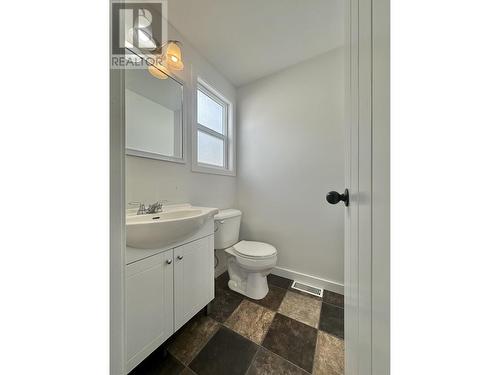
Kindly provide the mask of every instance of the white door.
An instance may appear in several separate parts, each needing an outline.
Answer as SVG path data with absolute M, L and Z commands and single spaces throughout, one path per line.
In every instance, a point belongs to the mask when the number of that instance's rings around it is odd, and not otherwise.
M 389 303 L 389 273 L 390 269 L 389 218 L 389 166 L 389 122 L 389 0 L 350 0 L 347 9 L 347 57 L 346 134 L 347 138 L 346 157 L 346 185 L 350 194 L 350 205 L 346 208 L 345 245 L 345 375 L 386 375 L 390 374 Z
M 177 330 L 205 306 L 214 298 L 214 237 L 212 235 L 184 245 L 174 249 L 174 261 L 175 265 L 174 270 L 175 306 L 175 330 Z
M 173 249 L 131 264 L 126 267 L 126 338 L 127 370 L 129 371 L 143 360 L 173 333 Z

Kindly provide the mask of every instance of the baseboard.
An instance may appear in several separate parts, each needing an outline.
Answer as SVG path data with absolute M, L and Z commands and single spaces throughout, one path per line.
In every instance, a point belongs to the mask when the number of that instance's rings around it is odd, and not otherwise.
M 314 286 L 322 288 L 340 294 L 344 295 L 344 285 L 333 281 L 324 279 L 319 277 L 309 275 L 281 267 L 275 267 L 271 273 L 279 276 L 284 277 Z

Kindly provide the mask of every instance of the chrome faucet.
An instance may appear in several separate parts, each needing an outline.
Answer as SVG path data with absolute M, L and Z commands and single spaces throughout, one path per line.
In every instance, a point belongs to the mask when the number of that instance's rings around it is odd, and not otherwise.
M 137 215 L 153 214 L 158 213 L 163 211 L 163 202 L 168 202 L 165 200 L 161 200 L 163 201 L 158 201 L 154 203 L 147 206 L 144 203 L 140 202 L 131 202 L 128 204 L 138 205 Z
M 148 214 L 150 214 L 162 212 L 163 207 L 163 203 L 162 203 L 158 201 L 148 206 L 147 211 Z
M 135 201 L 127 203 L 130 205 L 138 206 L 137 215 L 143 215 L 147 213 L 147 210 L 144 203 Z
M 143 215 L 147 213 L 147 211 L 144 203 L 140 203 L 139 206 L 137 213 L 137 215 Z

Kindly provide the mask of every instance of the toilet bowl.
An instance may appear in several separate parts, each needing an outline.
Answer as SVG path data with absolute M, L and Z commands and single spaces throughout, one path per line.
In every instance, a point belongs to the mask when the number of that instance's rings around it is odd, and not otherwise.
M 228 284 L 229 288 L 235 291 L 254 299 L 262 299 L 267 295 L 268 291 L 267 276 L 276 264 L 277 260 L 277 250 L 271 245 L 262 242 L 246 241 L 241 241 L 224 251 L 228 254 L 228 269 L 230 280 Z
M 253 299 L 261 299 L 265 297 L 269 291 L 267 281 L 267 276 L 271 271 L 277 262 L 277 251 L 275 247 L 267 243 L 252 241 L 239 241 L 239 231 L 242 213 L 238 210 L 231 209 L 227 210 L 220 210 L 219 214 L 215 215 L 215 249 L 224 249 L 228 257 L 227 262 L 228 266 L 229 280 L 228 285 L 230 289 Z

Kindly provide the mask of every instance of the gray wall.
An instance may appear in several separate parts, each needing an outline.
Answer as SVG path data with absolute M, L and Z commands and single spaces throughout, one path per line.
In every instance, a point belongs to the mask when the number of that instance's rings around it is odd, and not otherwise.
M 237 204 L 243 212 L 241 239 L 264 241 L 275 245 L 279 252 L 277 266 L 342 284 L 344 277 L 344 210 L 342 206 L 335 207 L 326 203 L 325 196 L 329 190 L 343 190 L 344 186 L 344 73 L 344 49 L 336 49 L 330 52 L 238 89 L 237 124 L 238 153 Z

